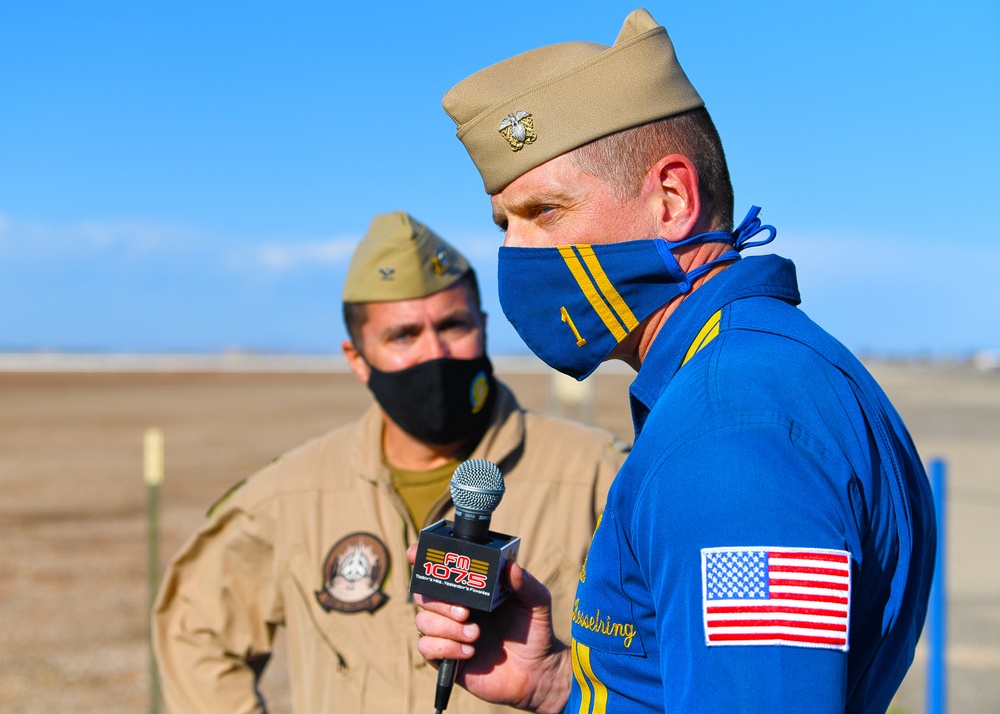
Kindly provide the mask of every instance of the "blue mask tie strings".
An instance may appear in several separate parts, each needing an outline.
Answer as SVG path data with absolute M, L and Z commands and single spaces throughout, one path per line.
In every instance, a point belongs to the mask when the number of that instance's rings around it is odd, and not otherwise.
M 732 233 L 721 231 L 714 231 L 696 235 L 672 244 L 663 240 L 654 240 L 668 271 L 677 281 L 682 292 L 686 293 L 694 280 L 714 268 L 719 263 L 738 260 L 740 252 L 748 248 L 765 245 L 773 241 L 776 235 L 776 230 L 773 226 L 762 224 L 758 216 L 761 208 L 753 205 L 741 223 Z M 734 249 L 726 252 L 710 262 L 702 265 L 685 274 L 679 271 L 672 254 L 677 248 L 690 244 L 703 242 L 725 242 L 734 244 Z M 749 240 L 762 231 L 768 231 L 768 237 L 758 241 Z
M 753 205 L 747 215 L 739 226 L 734 230 L 732 235 L 735 240 L 735 249 L 740 252 L 746 249 L 765 245 L 773 241 L 776 235 L 776 229 L 770 225 L 763 224 L 758 217 L 761 208 Z M 750 242 L 749 239 L 766 230 L 769 234 L 766 239 Z

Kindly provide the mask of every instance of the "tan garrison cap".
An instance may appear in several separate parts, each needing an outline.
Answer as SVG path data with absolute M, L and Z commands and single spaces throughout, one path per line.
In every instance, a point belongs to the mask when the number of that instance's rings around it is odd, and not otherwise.
M 487 193 L 494 194 L 531 169 L 559 155 L 611 133 L 703 106 L 703 101 L 680 67 L 667 32 L 642 8 L 629 14 L 613 46 L 573 41 L 532 50 L 495 64 L 463 80 L 446 94 L 442 104 L 457 126 L 457 134 L 482 175 Z
M 470 270 L 469 264 L 463 255 L 428 228 L 402 211 L 375 216 L 353 255 L 343 290 L 342 301 L 356 303 L 381 302 L 422 298 L 451 286 Z

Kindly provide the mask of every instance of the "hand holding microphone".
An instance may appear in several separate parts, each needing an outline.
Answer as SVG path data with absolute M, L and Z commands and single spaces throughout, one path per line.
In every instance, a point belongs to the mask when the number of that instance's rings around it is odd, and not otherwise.
M 506 570 L 504 582 L 511 594 L 497 612 L 486 618 L 481 618 L 467 631 L 469 609 L 455 607 L 447 602 L 418 595 L 414 598 L 420 609 L 416 617 L 417 629 L 422 635 L 418 645 L 419 652 L 430 662 L 440 662 L 449 657 L 457 657 L 463 664 L 459 680 L 463 688 L 483 700 L 543 714 L 561 713 L 568 698 L 572 676 L 572 668 L 569 647 L 556 638 L 552 629 L 551 596 L 545 585 L 515 563 L 510 563 Z M 414 542 L 406 552 L 409 563 L 415 562 L 417 546 Z
M 516 558 L 520 538 L 489 531 L 491 518 L 505 491 L 503 477 L 496 465 L 486 460 L 468 460 L 458 466 L 451 480 L 451 493 L 455 508 L 455 522 L 444 520 L 421 530 L 409 591 L 489 613 L 504 600 L 507 594 L 500 582 L 505 563 Z M 439 666 L 435 705 L 438 714 L 447 707 L 457 667 L 455 660 L 445 658 Z

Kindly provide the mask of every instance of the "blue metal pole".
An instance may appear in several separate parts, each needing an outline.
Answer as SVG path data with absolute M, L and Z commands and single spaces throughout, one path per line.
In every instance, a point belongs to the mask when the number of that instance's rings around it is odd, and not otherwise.
M 931 461 L 931 481 L 937 517 L 938 536 L 934 578 L 930 595 L 928 626 L 929 654 L 927 676 L 926 708 L 927 714 L 945 714 L 947 709 L 946 692 L 946 664 L 945 660 L 947 611 L 946 598 L 946 543 L 945 539 L 946 467 L 944 460 L 939 458 Z

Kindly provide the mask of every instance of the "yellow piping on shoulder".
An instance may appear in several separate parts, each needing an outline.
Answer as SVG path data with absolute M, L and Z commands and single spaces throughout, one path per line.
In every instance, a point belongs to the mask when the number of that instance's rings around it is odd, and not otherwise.
M 722 311 L 721 309 L 710 317 L 700 330 L 690 346 L 682 362 L 682 366 L 696 354 L 719 335 Z

